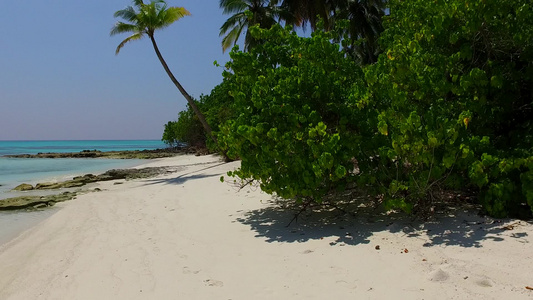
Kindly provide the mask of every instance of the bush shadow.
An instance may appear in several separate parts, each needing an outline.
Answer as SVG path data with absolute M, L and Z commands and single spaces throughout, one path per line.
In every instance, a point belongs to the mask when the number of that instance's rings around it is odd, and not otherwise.
M 520 225 L 526 225 L 525 221 L 498 220 L 480 216 L 474 207 L 458 208 L 451 208 L 443 212 L 437 213 L 428 221 L 415 220 L 410 216 L 403 213 L 388 213 L 368 207 L 357 207 L 349 206 L 343 207 L 344 212 L 337 209 L 323 209 L 304 212 L 294 219 L 299 210 L 284 207 L 272 201 L 268 207 L 247 212 L 244 216 L 237 218 L 238 222 L 248 226 L 256 233 L 256 237 L 264 238 L 267 243 L 299 243 L 327 238 L 333 240 L 330 245 L 350 245 L 369 244 L 373 235 L 380 232 L 386 232 L 399 235 L 399 238 L 418 238 L 423 247 L 443 246 L 482 247 L 483 241 L 500 242 L 508 238 L 521 239 L 521 242 L 528 243 L 530 238 L 526 231 L 521 231 Z

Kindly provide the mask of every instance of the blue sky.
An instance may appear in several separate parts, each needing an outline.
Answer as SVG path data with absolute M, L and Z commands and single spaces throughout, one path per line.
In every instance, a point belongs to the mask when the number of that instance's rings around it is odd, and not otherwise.
M 167 76 L 159 62 L 148 38 L 125 45 L 118 57 L 114 54 L 116 47 L 127 35 L 109 36 L 110 29 L 116 21 L 113 17 L 114 12 L 132 3 L 128 0 L 102 0 L 80 1 L 54 0 L 25 0 L 21 1 L 3 1 L 0 16 L 0 140 L 59 140 L 82 139 L 161 139 L 164 123 L 177 118 L 177 113 L 185 108 L 186 102 Z M 159 48 L 176 77 L 193 97 L 199 97 L 202 93 L 206 94 L 222 80 L 222 67 L 215 67 L 212 62 L 216 60 L 222 65 L 229 59 L 228 53 L 222 54 L 219 28 L 227 17 L 223 15 L 216 0 L 168 0 L 168 5 L 185 7 L 193 14 L 180 20 L 170 27 L 156 33 Z

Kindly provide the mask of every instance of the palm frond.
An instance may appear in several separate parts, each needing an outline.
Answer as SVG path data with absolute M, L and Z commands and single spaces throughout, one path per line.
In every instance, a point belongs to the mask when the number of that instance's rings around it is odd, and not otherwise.
M 144 4 L 143 0 L 133 0 L 134 5 L 138 7 L 140 7 L 144 5 Z
M 242 32 L 247 28 L 253 25 L 259 25 L 260 28 L 268 28 L 277 23 L 281 15 L 281 8 L 277 4 L 282 0 L 220 0 L 219 4 L 222 9 L 224 14 L 229 14 L 231 15 L 221 27 L 219 36 L 225 36 L 222 41 L 223 51 L 227 49 L 233 44 L 235 44 Z M 247 32 L 245 43 L 245 50 L 249 48 L 251 44 L 258 44 L 260 41 L 255 41 Z
M 180 19 L 186 16 L 190 16 L 191 14 L 189 11 L 182 7 L 169 7 L 169 8 L 159 11 L 159 14 L 157 19 L 161 21 L 160 26 L 162 27 L 166 27 L 170 25 Z
M 234 15 L 227 19 L 221 27 L 219 36 L 223 36 L 225 33 L 231 29 L 236 26 L 242 27 L 246 26 L 247 18 L 246 14 L 243 12 Z
M 223 10 L 223 14 L 231 14 L 241 12 L 247 9 L 253 5 L 249 2 L 251 1 L 237 0 L 220 0 L 219 5 Z
M 154 31 L 168 26 L 185 16 L 190 15 L 189 11 L 182 7 L 168 7 L 164 0 L 151 0 L 150 3 L 146 3 L 142 0 L 133 0 L 133 6 L 129 6 L 124 9 L 115 12 L 114 16 L 122 18 L 127 22 L 118 21 L 112 28 L 110 34 L 113 35 L 128 32 L 133 34 L 120 43 L 116 50 L 116 54 L 118 54 L 123 46 L 128 42 L 139 39 L 145 34 L 146 34 L 153 38 Z
M 137 25 L 124 23 L 119 21 L 119 22 L 116 23 L 111 30 L 110 35 L 113 36 L 117 34 L 129 32 L 137 32 L 141 31 L 139 27 Z
M 150 4 L 145 4 L 141 6 L 137 15 L 137 17 L 138 21 L 146 27 L 149 28 L 155 28 L 157 23 L 156 17 L 157 17 L 155 2 L 151 2 Z
M 125 20 L 130 22 L 134 22 L 137 16 L 137 13 L 133 7 L 129 6 L 125 8 L 114 13 L 114 17 L 117 18 L 119 17 Z
M 234 46 L 237 42 L 241 34 L 244 27 L 245 26 L 234 26 L 230 32 L 223 38 L 222 43 L 222 47 L 224 53 L 228 48 L 229 48 Z
M 121 42 L 116 49 L 116 50 L 115 54 L 118 55 L 122 47 L 124 47 L 125 44 L 132 41 L 141 39 L 144 35 L 144 32 L 139 32 L 130 36 Z

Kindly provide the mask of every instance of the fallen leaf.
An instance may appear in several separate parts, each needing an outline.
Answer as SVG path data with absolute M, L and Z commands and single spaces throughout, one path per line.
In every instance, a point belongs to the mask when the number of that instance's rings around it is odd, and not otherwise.
M 404 253 L 408 253 L 409 251 L 406 247 L 404 250 Z
M 528 286 L 524 287 L 529 290 L 533 290 L 533 287 Z
M 376 245 L 375 248 L 376 250 L 380 250 L 380 246 L 378 245 Z

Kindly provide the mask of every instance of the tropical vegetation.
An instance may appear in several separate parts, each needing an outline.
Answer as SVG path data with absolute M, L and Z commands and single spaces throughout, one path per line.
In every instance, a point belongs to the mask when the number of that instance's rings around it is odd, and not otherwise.
M 232 157 L 241 159 L 241 168 L 228 174 L 245 183 L 257 182 L 265 192 L 299 203 L 334 203 L 343 195 L 350 195 L 353 201 L 373 200 L 389 209 L 400 209 L 410 213 L 427 214 L 440 204 L 450 205 L 458 194 L 467 194 L 489 214 L 499 217 L 514 216 L 531 217 L 533 201 L 533 7 L 529 0 L 443 1 L 386 1 L 287 1 L 256 2 L 266 7 L 274 5 L 279 12 L 277 22 L 269 26 L 255 22 L 249 6 L 241 6 L 239 11 L 248 23 L 239 29 L 256 42 L 245 47 L 245 52 L 234 46 L 224 72 L 224 81 L 211 95 L 207 116 L 218 138 L 218 147 Z M 308 24 L 313 30 L 310 37 L 300 37 L 293 28 Z
M 277 1 L 265 0 L 220 0 L 220 8 L 222 8 L 224 14 L 232 14 L 220 28 L 220 36 L 225 36 L 222 40 L 222 47 L 224 52 L 236 44 L 243 31 L 245 31 L 244 49 L 247 50 L 260 42 L 248 32 L 246 28 L 256 25 L 262 28 L 269 28 L 277 23 L 280 16 L 281 10 L 277 5 Z
M 345 41 L 344 46 L 349 53 L 363 63 L 371 63 L 375 61 L 380 51 L 376 40 L 383 29 L 382 21 L 386 8 L 386 0 L 282 0 L 220 0 L 220 6 L 225 14 L 232 14 L 220 28 L 220 35 L 223 36 L 222 45 L 224 51 L 237 43 L 240 36 L 243 32 L 245 36 L 244 49 L 246 51 L 260 43 L 259 39 L 253 37 L 247 30 L 252 26 L 258 26 L 265 29 L 271 28 L 274 24 L 284 24 L 305 29 L 308 23 L 314 31 L 320 23 L 320 28 L 328 31 L 333 29 L 344 21 L 343 32 L 336 35 L 337 43 L 342 39 Z

